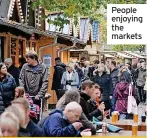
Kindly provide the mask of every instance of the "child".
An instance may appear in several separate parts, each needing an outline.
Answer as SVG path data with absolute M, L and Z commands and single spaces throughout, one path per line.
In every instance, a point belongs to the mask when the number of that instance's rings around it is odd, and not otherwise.
M 19 86 L 20 87 L 16 87 L 15 90 L 15 99 L 20 97 L 24 97 L 25 92 L 24 88 Z

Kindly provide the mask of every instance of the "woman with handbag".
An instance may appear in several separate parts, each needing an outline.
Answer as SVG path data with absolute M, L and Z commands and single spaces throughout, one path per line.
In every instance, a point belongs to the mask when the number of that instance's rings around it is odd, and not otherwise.
M 130 86 L 131 86 L 131 90 L 132 96 L 136 97 L 134 96 L 136 96 L 135 89 L 133 85 L 131 85 L 131 79 L 130 75 L 125 66 L 124 66 L 120 69 L 119 78 L 119 83 L 117 83 L 117 84 L 114 91 L 115 99 L 116 97 L 115 111 L 118 111 L 120 115 L 119 118 L 122 119 L 127 119 L 132 118 L 132 116 L 130 113 L 129 115 L 127 111 L 128 105 L 128 99 L 130 90 Z

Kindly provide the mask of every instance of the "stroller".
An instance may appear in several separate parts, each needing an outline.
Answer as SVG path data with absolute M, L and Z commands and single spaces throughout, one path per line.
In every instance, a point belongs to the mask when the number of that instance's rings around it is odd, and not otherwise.
M 25 96 L 28 100 L 29 101 L 30 113 L 30 117 L 33 122 L 37 123 L 42 119 L 43 109 L 43 104 L 44 100 L 46 100 L 50 98 L 51 96 L 51 95 L 47 93 L 43 99 L 41 99 L 40 103 L 41 101 L 40 106 L 36 104 L 34 104 L 34 102 L 35 96 L 31 96 L 27 93 L 26 92 Z

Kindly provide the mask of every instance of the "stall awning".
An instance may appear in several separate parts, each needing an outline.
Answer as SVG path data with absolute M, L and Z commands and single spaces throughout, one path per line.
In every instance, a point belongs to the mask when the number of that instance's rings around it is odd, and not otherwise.
M 134 57 L 135 58 L 144 59 L 146 58 L 138 54 L 127 51 L 124 52 L 126 53 Z
M 112 55 L 108 54 L 104 54 L 105 57 L 108 58 L 116 58 Z
M 117 52 L 117 57 L 122 58 L 129 59 L 133 59 L 133 57 L 127 55 L 119 52 Z

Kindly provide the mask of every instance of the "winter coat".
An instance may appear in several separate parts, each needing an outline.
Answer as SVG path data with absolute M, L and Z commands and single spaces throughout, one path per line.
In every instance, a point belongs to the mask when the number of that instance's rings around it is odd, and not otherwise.
M 111 99 L 108 97 L 112 96 L 113 92 L 113 87 L 112 80 L 110 74 L 103 73 L 102 76 L 99 76 L 98 73 L 95 77 L 94 82 L 96 83 L 101 87 L 102 91 L 102 97 L 103 97 L 102 101 L 107 101 Z
M 96 134 L 96 129 L 94 125 L 93 125 L 91 121 L 90 122 L 84 113 L 82 113 L 80 117 L 80 122 L 82 123 L 83 127 L 83 129 L 91 129 L 91 131 L 93 135 Z M 58 109 L 64 109 L 66 105 L 67 104 L 62 104 L 64 105 L 60 105 L 60 107 L 55 107 Z M 63 99 L 63 98 L 62 97 L 62 99 Z M 60 98 L 60 100 L 61 100 L 61 99 Z M 62 103 L 62 102 L 61 101 L 61 103 Z
M 38 95 L 40 98 L 44 96 L 48 89 L 48 71 L 44 63 L 39 63 L 35 71 L 34 71 L 32 67 L 27 63 L 25 64 L 24 64 L 21 70 L 19 80 L 20 86 L 23 86 L 24 87 L 26 92 L 30 94 L 30 96 L 34 96 Z
M 53 137 L 73 137 L 78 135 L 78 133 L 75 128 L 74 128 L 72 124 L 69 123 L 69 122 L 63 114 L 63 111 L 61 110 L 55 109 L 57 110 L 52 111 L 49 115 L 47 119 L 45 121 L 43 125 L 44 132 L 46 136 Z
M 38 137 L 45 136 L 43 129 L 41 128 L 32 121 L 29 121 L 29 124 L 28 124 L 26 129 L 30 132 L 30 136 L 33 137 Z
M 10 105 L 12 100 L 14 100 L 15 94 L 15 90 L 16 86 L 15 79 L 11 76 L 13 75 L 8 74 L 7 73 L 5 77 L 0 83 L 0 91 L 2 94 L 3 101 L 4 105 L 5 108 L 9 106 Z
M 93 115 L 95 117 L 97 117 L 102 115 L 102 114 L 100 110 L 98 109 L 96 109 L 98 108 L 94 106 L 90 103 L 91 97 L 84 93 L 85 92 L 80 92 L 80 97 L 81 95 L 80 100 L 80 104 L 82 108 L 84 113 L 89 120 L 92 120 Z
M 61 81 L 63 73 L 67 70 L 65 68 L 66 66 L 66 65 L 62 63 L 58 63 L 55 67 L 54 65 L 54 70 L 53 79 L 52 86 L 52 90 L 56 90 L 61 89 Z
M 4 109 L 4 105 L 2 95 L 1 90 L 0 93 L 0 114 L 3 113 Z
M 18 87 L 19 85 L 19 76 L 20 72 L 18 68 L 13 65 L 11 65 L 8 69 L 8 71 L 14 78 L 17 85 Z
M 76 69 L 75 69 L 78 74 L 79 78 L 79 82 L 82 82 L 80 81 L 84 78 L 84 74 L 82 70 L 82 69 L 77 67 Z
M 113 90 L 114 90 L 116 85 L 118 82 L 118 75 L 119 71 L 118 68 L 114 68 L 111 72 L 110 74 L 112 81 L 113 86 Z
M 136 82 L 137 84 L 137 86 L 144 87 L 145 83 L 146 69 L 141 69 L 143 68 L 139 69 L 138 73 L 138 77 Z
M 114 93 L 115 93 L 116 104 L 115 105 L 115 110 L 120 112 L 121 113 L 127 113 L 127 106 L 128 102 L 129 88 L 129 83 L 123 82 L 119 82 L 116 86 Z M 132 94 L 135 98 L 136 96 L 135 89 L 133 85 L 132 87 Z
M 71 78 L 72 81 L 70 87 L 71 85 L 71 90 L 77 90 L 77 89 L 79 85 L 79 77 L 77 72 L 75 71 L 74 70 Z M 64 87 L 64 89 L 68 89 L 66 83 L 68 81 L 67 76 L 67 72 L 68 74 L 67 70 L 65 73 L 64 71 L 61 81 L 61 85 L 65 86 Z

